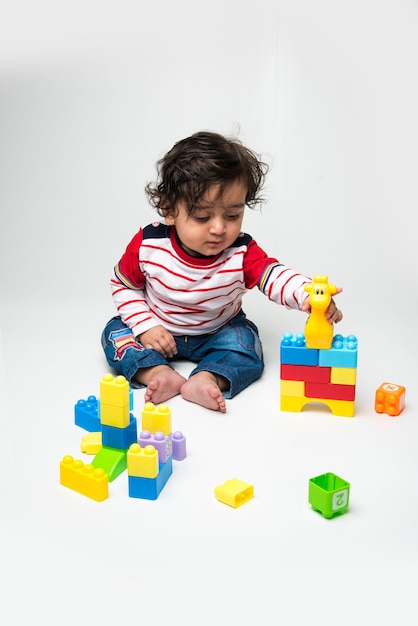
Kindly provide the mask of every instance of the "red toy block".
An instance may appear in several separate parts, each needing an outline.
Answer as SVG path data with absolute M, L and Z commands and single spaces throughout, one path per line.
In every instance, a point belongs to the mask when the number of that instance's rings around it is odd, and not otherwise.
M 291 380 L 308 382 L 329 383 L 331 375 L 331 367 L 311 366 L 306 365 L 286 364 L 282 363 L 280 369 L 280 378 L 284 380 Z
M 375 403 L 375 410 L 379 413 L 385 413 L 391 416 L 397 416 L 402 412 L 405 406 L 405 402 L 406 388 L 402 386 L 387 382 L 385 382 L 376 390 Z
M 320 383 L 306 382 L 305 389 L 305 395 L 310 398 L 326 399 L 355 401 L 356 385 L 350 385 L 326 383 Z

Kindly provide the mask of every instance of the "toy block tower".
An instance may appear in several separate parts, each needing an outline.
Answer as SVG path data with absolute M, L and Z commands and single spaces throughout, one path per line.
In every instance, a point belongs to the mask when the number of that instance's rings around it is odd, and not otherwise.
M 129 497 L 151 500 L 156 500 L 167 482 L 172 473 L 172 456 L 168 457 L 165 463 L 159 463 L 158 452 L 152 445 L 148 445 L 143 448 L 138 444 L 132 444 L 127 453 L 128 487 Z
M 128 469 L 129 494 L 131 497 L 151 500 L 157 499 L 172 473 L 173 460 L 180 461 L 186 457 L 186 438 L 180 430 L 172 433 L 171 410 L 165 403 L 157 406 L 150 402 L 146 403 L 142 412 L 142 430 L 138 436 L 137 421 L 133 414 L 133 394 L 126 377 L 104 374 L 100 384 L 100 397 L 90 396 L 85 400 L 79 400 L 75 406 L 75 424 L 88 432 L 82 438 L 80 451 L 94 455 L 92 462 L 87 464 L 67 454 L 60 463 L 60 480 L 62 485 L 98 501 L 108 498 L 109 483 Z
M 300 412 L 306 404 L 314 402 L 328 406 L 334 415 L 354 417 L 355 411 L 355 400 L 358 344 L 357 337 L 353 335 L 345 337 L 339 334 L 333 336 L 333 325 L 326 319 L 325 314 L 332 297 L 337 291 L 336 286 L 328 284 L 328 277 L 324 275 L 316 275 L 312 284 L 306 285 L 305 290 L 310 293 L 309 300 L 311 307 L 311 312 L 305 327 L 305 334 L 301 333 L 296 334 L 286 333 L 282 336 L 280 351 L 280 379 L 281 411 Z
M 172 443 L 173 439 L 171 416 L 171 409 L 165 404 L 155 405 L 151 402 L 146 402 L 142 412 L 142 430 L 138 439 L 138 443 L 130 445 L 127 455 L 128 477 L 128 488 L 130 497 L 156 500 L 172 473 L 173 447 Z
M 281 360 L 280 377 L 281 411 L 300 412 L 306 404 L 314 402 L 324 404 L 330 408 L 332 414 L 341 416 L 354 417 L 355 409 L 356 375 L 358 342 L 354 335 L 347 336 L 335 335 L 330 350 L 306 348 L 305 335 L 286 333 L 282 336 L 280 356 Z
M 102 439 L 102 446 L 91 463 L 94 467 L 103 469 L 107 474 L 110 482 L 127 469 L 127 451 L 130 445 L 137 441 L 137 427 L 136 418 L 131 414 L 132 400 L 128 381 L 121 375 L 114 378 L 111 374 L 104 374 L 100 384 L 100 394 L 99 411 Z

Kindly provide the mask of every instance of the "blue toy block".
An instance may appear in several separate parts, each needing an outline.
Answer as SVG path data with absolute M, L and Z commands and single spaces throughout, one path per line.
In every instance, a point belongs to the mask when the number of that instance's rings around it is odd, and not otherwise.
M 319 366 L 326 366 L 344 368 L 357 368 L 358 342 L 356 335 L 349 335 L 346 337 L 339 334 L 334 336 L 331 348 L 327 350 L 319 350 Z
M 128 489 L 130 497 L 151 500 L 156 500 L 172 474 L 172 457 L 170 456 L 165 463 L 159 463 L 159 473 L 156 478 L 147 478 L 128 475 Z
M 315 366 L 319 364 L 319 349 L 307 348 L 305 338 L 303 333 L 298 333 L 295 335 L 287 331 L 282 338 L 280 348 L 280 360 L 282 364 L 291 364 Z
M 99 412 L 99 402 L 96 396 L 92 395 L 88 396 L 87 400 L 81 399 L 76 403 L 74 408 L 75 418 L 75 424 L 80 427 L 89 432 L 99 432 L 101 428 Z
M 137 442 L 137 419 L 130 413 L 130 423 L 127 427 L 121 428 L 101 424 L 102 436 L 102 445 L 113 448 L 123 450 L 127 450 L 131 444 Z

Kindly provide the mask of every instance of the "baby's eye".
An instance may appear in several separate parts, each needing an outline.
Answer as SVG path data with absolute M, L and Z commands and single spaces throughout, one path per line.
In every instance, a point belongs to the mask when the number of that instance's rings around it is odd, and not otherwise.
M 204 216 L 200 217 L 194 216 L 195 221 L 202 223 L 206 222 L 210 219 L 209 216 Z
M 238 214 L 231 214 L 226 216 L 226 218 L 229 220 L 235 220 L 240 218 L 240 215 Z

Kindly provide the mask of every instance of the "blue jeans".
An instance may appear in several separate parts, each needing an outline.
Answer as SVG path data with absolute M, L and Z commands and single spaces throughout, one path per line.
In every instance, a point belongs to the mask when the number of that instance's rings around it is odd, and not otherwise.
M 190 373 L 190 377 L 200 371 L 206 371 L 222 376 L 229 381 L 231 387 L 223 392 L 224 398 L 231 398 L 261 377 L 264 368 L 263 353 L 257 327 L 247 319 L 242 309 L 234 318 L 214 333 L 195 336 L 174 336 L 178 352 L 174 357 L 167 359 L 154 349 L 145 349 L 140 343 L 136 342 L 130 329 L 121 320 L 119 316 L 113 317 L 108 323 L 103 331 L 101 341 L 108 364 L 128 380 L 134 389 L 144 386 L 132 379 L 138 370 L 164 364 L 172 367 L 171 362 L 178 360 L 188 360 L 198 364 Z

